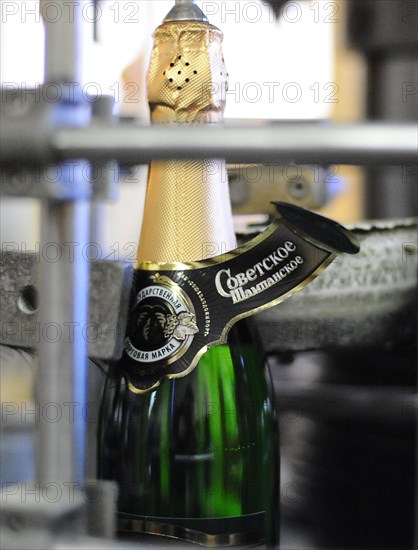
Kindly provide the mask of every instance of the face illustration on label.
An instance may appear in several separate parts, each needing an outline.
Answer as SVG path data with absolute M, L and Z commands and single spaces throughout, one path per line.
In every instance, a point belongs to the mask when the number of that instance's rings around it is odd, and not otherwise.
M 180 358 L 189 348 L 194 336 L 198 331 L 193 304 L 183 290 L 168 277 L 157 274 L 151 278 L 154 283 L 142 289 L 137 295 L 128 334 L 125 343 L 126 353 L 133 359 L 142 363 L 155 363 L 163 360 L 168 364 Z

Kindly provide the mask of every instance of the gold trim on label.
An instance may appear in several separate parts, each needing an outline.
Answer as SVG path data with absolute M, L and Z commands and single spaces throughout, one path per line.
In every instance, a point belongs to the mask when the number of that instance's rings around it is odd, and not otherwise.
M 251 250 L 274 233 L 282 223 L 277 218 L 267 229 L 260 234 L 238 248 L 212 258 L 204 260 L 192 262 L 161 262 L 141 261 L 136 264 L 135 269 L 145 271 L 186 271 L 196 269 L 203 269 L 222 264 L 235 258 Z
M 220 534 L 214 535 L 195 530 L 181 526 L 166 524 L 144 519 L 118 519 L 118 533 L 136 533 L 146 535 L 158 536 L 186 541 L 210 548 L 221 547 L 231 547 L 246 544 L 262 543 L 265 537 L 264 531 L 260 530 L 243 533 Z

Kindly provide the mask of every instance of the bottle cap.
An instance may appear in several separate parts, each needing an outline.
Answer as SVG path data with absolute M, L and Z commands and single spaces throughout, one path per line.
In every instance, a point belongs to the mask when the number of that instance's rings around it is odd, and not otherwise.
M 165 18 L 163 22 L 188 21 L 196 21 L 208 23 L 208 20 L 205 15 L 199 7 L 195 5 L 194 0 L 176 0 L 175 5 Z

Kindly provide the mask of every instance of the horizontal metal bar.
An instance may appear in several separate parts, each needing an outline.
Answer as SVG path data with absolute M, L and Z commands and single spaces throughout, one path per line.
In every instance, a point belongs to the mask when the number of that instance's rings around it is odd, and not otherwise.
M 345 125 L 295 122 L 297 123 L 277 123 L 264 126 L 232 127 L 170 127 L 159 125 L 151 127 L 143 127 L 136 125 L 97 125 L 82 129 L 59 129 L 52 137 L 52 150 L 62 159 L 86 158 L 94 161 L 112 158 L 128 163 L 148 163 L 153 159 L 218 157 L 225 158 L 229 162 L 294 162 L 304 164 L 317 163 L 321 164 L 392 165 L 417 162 L 417 146 L 418 134 L 415 124 L 367 124 Z

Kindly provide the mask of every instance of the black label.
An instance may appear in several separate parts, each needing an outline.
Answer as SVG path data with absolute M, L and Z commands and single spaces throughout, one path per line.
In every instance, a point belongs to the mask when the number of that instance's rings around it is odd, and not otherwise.
M 130 358 L 123 363 L 128 365 L 127 374 L 131 390 L 140 393 L 155 387 L 166 377 L 173 378 L 184 376 L 196 366 L 203 353 L 210 347 L 225 342 L 230 328 L 237 321 L 281 302 L 300 290 L 320 274 L 339 252 L 357 253 L 358 246 L 354 238 L 343 228 L 334 222 L 296 207 L 277 203 L 278 217 L 268 229 L 245 245 L 224 255 L 200 262 L 184 264 L 163 264 L 159 266 L 149 263 L 142 264 L 136 274 L 134 302 L 125 343 L 125 354 Z

